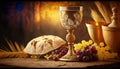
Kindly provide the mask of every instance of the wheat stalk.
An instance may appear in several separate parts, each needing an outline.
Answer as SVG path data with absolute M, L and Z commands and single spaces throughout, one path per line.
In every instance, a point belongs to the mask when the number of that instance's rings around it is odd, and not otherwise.
M 16 52 L 16 49 L 14 45 L 11 41 L 9 41 L 6 39 L 5 39 L 11 50 L 11 51 Z
M 22 45 L 20 46 L 22 51 L 23 51 L 25 47 Z
M 19 45 L 15 40 L 14 44 L 12 41 L 7 41 L 9 40 L 5 38 L 5 39 L 7 43 L 10 48 L 11 51 L 14 52 L 18 52 L 23 51 L 24 47 L 23 45 Z
M 20 45 L 17 45 L 19 44 L 15 41 L 14 43 L 18 52 L 22 51 L 20 47 Z
M 24 46 L 20 44 L 20 45 L 16 41 L 14 43 L 6 38 L 5 39 L 10 48 L 10 50 L 4 46 L 3 46 L 6 50 L 0 49 L 0 58 L 17 58 L 18 57 L 18 58 L 26 58 L 29 57 L 29 55 L 23 52 L 24 49 Z M 8 50 L 6 51 L 6 50 Z M 11 50 L 11 52 L 10 51 Z
M 94 21 L 99 22 L 105 22 L 105 20 L 99 16 L 97 12 L 94 10 L 90 8 L 91 10 L 91 15 Z
M 0 52 L 8 52 L 2 49 L 0 49 Z
M 29 56 L 29 55 L 23 52 L 0 52 L 0 58 L 28 58 Z
M 9 52 L 11 51 L 7 48 L 7 47 L 2 44 L 3 49 L 0 49 L 3 50 L 4 48 L 4 51 Z
M 97 1 L 95 3 L 98 9 L 104 18 L 107 24 L 110 23 L 111 23 L 111 19 L 108 12 L 105 7 L 104 5 Z

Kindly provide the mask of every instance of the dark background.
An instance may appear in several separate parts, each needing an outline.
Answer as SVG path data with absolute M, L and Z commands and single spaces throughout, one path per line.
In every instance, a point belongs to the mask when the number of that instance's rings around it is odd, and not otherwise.
M 3 2 L 3 0 L 0 4 L 0 47 L 7 46 L 7 44 L 5 40 L 5 38 L 14 42 L 16 41 L 17 43 L 22 44 L 25 46 L 30 40 L 36 37 L 44 35 L 56 35 L 64 39 L 65 41 L 65 37 L 67 33 L 65 29 L 61 26 L 59 18 L 59 6 L 83 6 L 83 19 L 80 25 L 77 29 L 76 28 L 74 34 L 76 35 L 76 39 L 75 43 L 81 42 L 81 40 L 86 40 L 86 41 L 90 39 L 90 38 L 87 31 L 85 24 L 86 21 L 93 21 L 93 20 L 90 15 L 90 8 L 94 8 L 97 12 L 98 10 L 95 4 L 94 5 L 94 1 L 11 1 Z M 109 1 L 106 1 L 105 0 L 104 5 L 108 6 L 109 5 Z M 36 21 L 36 17 L 37 15 L 39 19 L 37 20 Z M 112 8 L 107 8 L 110 9 Z

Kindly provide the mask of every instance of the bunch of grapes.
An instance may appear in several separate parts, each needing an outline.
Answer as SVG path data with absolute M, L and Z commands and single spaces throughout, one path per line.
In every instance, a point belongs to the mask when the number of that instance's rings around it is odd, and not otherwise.
M 59 48 L 54 51 L 56 55 L 53 57 L 53 60 L 58 61 L 60 57 L 61 58 L 63 56 L 68 52 L 68 48 L 64 47 L 60 47 L 62 48 Z
M 92 47 L 95 47 L 92 49 L 96 49 L 97 51 L 97 53 L 94 53 L 94 56 L 97 56 L 98 58 L 98 60 L 104 60 L 113 59 L 118 57 L 118 53 L 112 52 L 109 47 L 110 46 L 104 46 L 106 45 L 102 42 L 101 42 L 98 44 L 92 42 L 94 41 L 90 40 L 88 41 L 82 40 L 81 43 L 74 44 L 74 49 L 76 52 L 78 58 L 82 61 L 85 61 L 82 59 L 88 60 L 88 58 L 90 62 L 91 60 L 91 56 L 89 57 L 87 56 L 86 55 L 85 50 L 86 52 L 86 48 L 90 49 L 90 51 L 88 50 L 91 55 L 91 53 L 92 52 L 90 52 Z M 84 57 L 82 56 L 84 55 L 85 56 L 87 57 Z M 93 60 L 94 58 L 92 55 Z M 81 54 L 82 52 L 83 55 L 82 55 Z M 93 51 L 92 53 L 93 54 Z M 82 57 L 82 58 L 81 59 L 81 57 Z
M 97 55 L 98 55 L 98 59 L 101 60 L 106 60 L 116 58 L 118 57 L 118 54 L 114 52 L 111 51 L 109 47 L 110 46 L 104 46 L 106 45 L 102 42 L 100 42 L 99 45 L 98 45 L 94 43 L 94 45 L 95 45 L 98 52 Z
M 93 41 L 91 40 L 88 41 L 82 40 L 81 43 L 74 44 L 74 50 L 80 50 L 87 46 L 89 46 L 93 44 Z
M 95 43 L 91 40 L 88 41 L 82 40 L 81 43 L 74 44 L 74 49 L 76 52 L 77 57 L 79 60 L 80 61 L 85 61 L 85 62 L 89 61 L 102 60 L 106 60 L 116 58 L 118 57 L 118 53 L 112 52 L 109 47 L 110 46 L 104 46 L 106 45 L 102 42 L 101 42 L 98 44 Z M 47 54 L 44 56 L 47 60 L 52 59 L 56 61 L 60 59 L 58 58 L 60 58 L 65 55 L 68 51 L 68 48 L 66 47 L 63 47 L 59 48 L 53 51 L 49 54 Z
M 91 46 L 85 46 L 83 49 L 79 50 L 76 51 L 77 59 L 78 57 L 79 61 L 83 61 L 86 62 L 90 61 L 94 61 L 98 59 L 97 55 L 97 51 L 94 45 L 89 45 Z

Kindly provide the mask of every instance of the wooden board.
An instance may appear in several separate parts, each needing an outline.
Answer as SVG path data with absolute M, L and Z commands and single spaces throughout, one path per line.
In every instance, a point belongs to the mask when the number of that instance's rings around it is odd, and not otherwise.
M 3 58 L 5 59 L 0 59 L 0 67 L 18 67 L 33 68 L 79 68 L 94 67 L 98 66 L 102 67 L 99 65 L 108 65 L 109 67 L 112 65 L 109 66 L 109 64 L 113 64 L 120 62 L 120 60 L 116 60 L 102 61 L 87 62 L 71 62 L 57 61 L 50 60 L 40 59 L 25 58 Z M 117 65 L 118 67 L 120 66 L 118 65 Z

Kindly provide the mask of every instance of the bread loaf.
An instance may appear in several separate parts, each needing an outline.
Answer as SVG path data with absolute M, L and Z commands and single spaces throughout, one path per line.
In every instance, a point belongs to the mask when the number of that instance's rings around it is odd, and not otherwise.
M 43 35 L 45 36 L 41 36 L 33 39 L 29 42 L 28 43 L 24 50 L 23 50 L 25 53 L 37 55 L 42 55 L 47 53 L 60 47 L 66 43 L 66 41 L 65 41 L 61 38 L 57 36 L 51 35 Z

